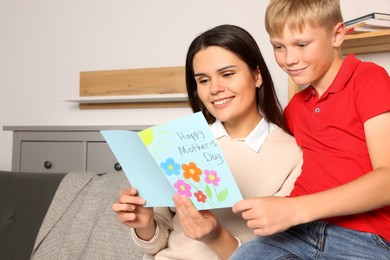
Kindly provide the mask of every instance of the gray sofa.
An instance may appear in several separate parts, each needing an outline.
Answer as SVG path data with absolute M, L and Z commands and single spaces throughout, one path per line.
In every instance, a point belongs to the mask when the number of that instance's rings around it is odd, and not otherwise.
M 112 211 L 111 206 L 118 196 L 121 189 L 130 186 L 123 172 L 103 173 L 81 172 L 72 172 L 65 174 L 32 173 L 0 172 L 0 259 L 14 260 L 33 259 L 128 259 L 142 259 L 142 254 L 138 252 L 131 239 L 129 229 L 117 221 L 116 214 Z

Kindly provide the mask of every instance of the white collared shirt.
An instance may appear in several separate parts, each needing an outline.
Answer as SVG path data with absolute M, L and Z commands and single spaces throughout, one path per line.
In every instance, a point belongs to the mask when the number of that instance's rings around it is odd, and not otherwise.
M 255 128 L 252 130 L 246 138 L 241 138 L 236 140 L 243 140 L 247 144 L 249 148 L 258 153 L 260 149 L 269 133 L 275 128 L 274 124 L 268 122 L 263 118 L 262 118 Z M 224 136 L 231 138 L 227 132 L 221 121 L 217 120 L 210 127 L 213 134 L 216 139 L 218 139 Z

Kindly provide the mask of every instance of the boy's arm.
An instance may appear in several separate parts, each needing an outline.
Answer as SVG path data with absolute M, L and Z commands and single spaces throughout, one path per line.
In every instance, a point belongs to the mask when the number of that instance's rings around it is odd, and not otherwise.
M 364 129 L 366 134 L 367 145 L 373 169 L 373 171 L 351 182 L 336 188 L 327 191 L 301 198 L 304 204 L 308 210 L 306 218 L 303 222 L 330 217 L 355 214 L 365 212 L 382 207 L 390 205 L 390 138 L 387 137 L 390 130 L 390 112 L 388 112 L 374 117 L 366 121 L 364 125 Z
M 314 194 L 291 198 L 266 197 L 249 199 L 238 202 L 233 208 L 233 212 L 241 213 L 244 219 L 248 220 L 248 226 L 254 229 L 254 234 L 261 236 L 268 235 L 286 230 L 292 226 L 321 219 L 333 217 L 351 215 L 365 212 L 390 205 L 390 138 L 387 137 L 390 130 L 390 111 L 367 120 L 364 126 L 370 158 L 372 162 L 373 170 L 359 178 L 344 185 L 325 191 Z

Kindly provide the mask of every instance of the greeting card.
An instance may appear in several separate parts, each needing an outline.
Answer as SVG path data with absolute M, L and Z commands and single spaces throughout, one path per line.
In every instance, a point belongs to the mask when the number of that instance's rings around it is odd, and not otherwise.
M 197 209 L 208 209 L 230 207 L 242 197 L 231 171 L 202 113 L 199 112 L 163 123 L 138 132 L 126 130 L 106 130 L 100 131 L 120 164 L 131 185 L 137 189 L 141 197 L 145 198 L 147 207 L 175 206 L 171 197 L 176 193 L 189 198 Z

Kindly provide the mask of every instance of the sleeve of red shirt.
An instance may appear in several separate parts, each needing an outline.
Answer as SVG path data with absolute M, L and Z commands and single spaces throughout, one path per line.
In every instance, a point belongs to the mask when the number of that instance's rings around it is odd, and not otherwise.
M 366 62 L 359 66 L 355 72 L 357 76 L 356 76 L 354 84 L 355 92 L 355 98 L 356 108 L 361 118 L 362 122 L 364 122 L 373 117 L 386 112 L 390 111 L 390 78 L 388 74 L 385 69 L 372 63 Z

